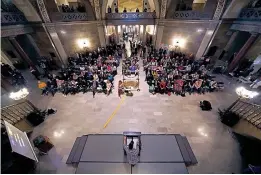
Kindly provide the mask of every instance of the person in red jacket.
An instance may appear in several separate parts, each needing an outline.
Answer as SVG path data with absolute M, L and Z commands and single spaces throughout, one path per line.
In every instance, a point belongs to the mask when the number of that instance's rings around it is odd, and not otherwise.
M 162 94 L 166 92 L 166 85 L 167 85 L 165 80 L 163 78 L 160 83 L 160 93 Z

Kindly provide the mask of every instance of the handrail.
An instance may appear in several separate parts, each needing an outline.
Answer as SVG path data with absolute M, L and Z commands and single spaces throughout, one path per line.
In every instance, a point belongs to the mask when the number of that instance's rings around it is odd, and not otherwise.
M 250 103 L 242 100 L 238 100 L 229 110 L 229 111 L 234 113 L 238 115 L 241 119 L 243 119 L 247 121 L 258 128 L 259 129 L 261 129 L 261 106 L 256 104 Z
M 67 13 L 58 12 L 54 13 L 51 13 L 51 19 L 54 21 L 62 22 L 71 21 L 86 21 L 90 19 L 87 13 L 85 12 L 81 13 L 83 12 L 73 12 Z
M 261 20 L 261 8 L 244 8 L 240 13 L 239 17 L 238 18 L 242 20 Z
M 13 24 L 22 23 L 28 22 L 27 21 L 23 13 L 11 12 L 1 12 L 1 24 L 8 24 L 15 23 Z
M 190 10 L 192 11 L 175 11 L 173 17 L 175 19 L 193 20 L 200 19 L 211 19 L 212 16 L 208 13 L 206 13 L 198 11 L 194 11 Z

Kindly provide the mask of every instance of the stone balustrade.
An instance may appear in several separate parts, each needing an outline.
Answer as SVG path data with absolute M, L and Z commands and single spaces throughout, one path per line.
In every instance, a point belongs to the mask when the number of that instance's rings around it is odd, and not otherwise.
M 261 18 L 261 8 L 246 8 L 242 10 L 238 18 L 240 20 L 247 20 L 254 21 L 259 20 L 260 22 Z
M 198 20 L 202 19 L 206 20 L 207 19 L 211 19 L 212 17 L 212 15 L 210 14 L 198 11 L 175 11 L 173 18 L 175 19 L 184 20 Z
M 1 24 L 22 24 L 27 22 L 27 20 L 24 15 L 23 13 L 9 12 L 1 12 Z
M 63 13 L 59 12 L 57 13 L 53 13 L 51 14 L 51 18 L 53 22 L 65 22 L 80 21 L 88 21 L 89 19 L 88 14 L 86 13 L 74 12 L 76 13 Z
M 143 19 L 152 19 L 156 18 L 156 13 L 154 12 L 129 12 L 127 13 L 107 13 L 106 15 L 106 19 L 109 20 L 115 20 L 122 19 L 126 20 L 130 19 L 128 20 Z

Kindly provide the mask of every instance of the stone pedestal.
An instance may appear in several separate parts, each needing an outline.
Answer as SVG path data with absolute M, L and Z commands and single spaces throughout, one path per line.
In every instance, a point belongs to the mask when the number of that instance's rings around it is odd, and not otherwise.
M 258 35 L 257 33 L 253 33 L 246 42 L 234 58 L 230 64 L 228 68 L 228 72 L 230 72 L 234 70 L 239 62 L 244 58 L 244 56 L 250 48 L 255 41 L 257 39 Z

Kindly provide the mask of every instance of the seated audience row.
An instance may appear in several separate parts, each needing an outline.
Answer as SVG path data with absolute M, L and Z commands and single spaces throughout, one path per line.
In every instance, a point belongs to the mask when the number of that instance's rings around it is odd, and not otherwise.
M 167 50 L 160 49 L 159 51 L 154 49 L 150 49 L 148 56 L 144 61 L 144 69 L 146 73 L 146 80 L 149 86 L 149 91 L 154 94 L 156 93 L 167 94 L 175 93 L 177 95 L 185 96 L 186 93 L 190 94 L 195 93 L 203 94 L 207 92 L 213 92 L 218 86 L 222 86 L 222 84 L 215 81 L 212 76 L 208 75 L 207 72 L 206 65 L 208 64 L 208 60 L 195 60 L 191 54 L 190 56 L 180 53 L 170 53 L 167 56 Z
M 48 80 L 46 83 L 41 81 L 38 82 L 38 86 L 42 91 L 42 95 L 47 95 L 50 93 L 54 96 L 56 92 L 62 92 L 66 97 L 69 93 L 73 95 L 80 92 L 85 93 L 89 91 L 93 91 L 93 98 L 96 92 L 103 92 L 108 95 L 112 92 L 114 77 L 117 73 L 117 69 L 121 55 L 121 47 L 117 47 L 115 51 L 111 47 L 115 46 L 109 46 L 107 50 L 111 50 L 112 55 L 103 55 L 101 51 L 105 48 L 103 48 L 96 51 L 80 54 L 79 52 L 78 57 L 68 57 L 68 67 L 61 70 L 57 75 L 48 73 Z

